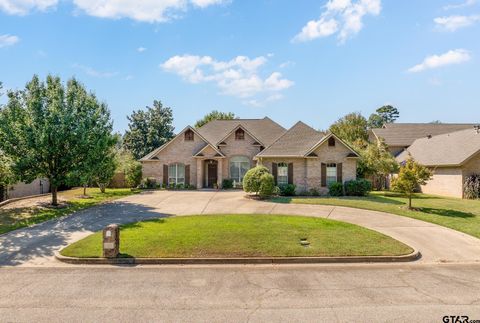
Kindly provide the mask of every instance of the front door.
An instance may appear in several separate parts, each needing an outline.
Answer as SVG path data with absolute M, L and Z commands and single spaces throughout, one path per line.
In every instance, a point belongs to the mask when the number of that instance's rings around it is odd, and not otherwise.
M 217 180 L 218 162 L 215 160 L 207 160 L 205 163 L 207 164 L 206 171 L 207 183 L 207 187 L 212 189 L 217 182 Z

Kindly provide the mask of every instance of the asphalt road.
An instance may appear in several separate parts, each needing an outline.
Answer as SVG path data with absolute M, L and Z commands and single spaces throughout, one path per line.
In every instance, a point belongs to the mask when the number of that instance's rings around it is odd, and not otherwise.
M 472 319 L 480 319 L 480 264 L 419 265 L 392 264 L 387 265 L 350 265 L 334 266 L 330 265 L 274 266 L 270 265 L 226 266 L 211 266 L 127 267 L 27 268 L 13 267 L 0 269 L 0 322 L 8 322 L 192 322 L 277 322 L 441 322 L 444 315 L 467 315 Z

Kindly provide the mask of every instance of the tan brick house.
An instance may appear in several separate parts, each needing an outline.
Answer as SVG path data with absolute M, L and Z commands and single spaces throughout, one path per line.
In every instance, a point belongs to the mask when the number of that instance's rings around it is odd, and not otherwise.
M 412 158 L 421 164 L 432 169 L 433 173 L 433 178 L 426 185 L 421 187 L 423 193 L 463 198 L 463 186 L 465 178 L 473 174 L 480 174 L 480 128 L 471 126 L 467 129 L 434 136 L 429 136 L 417 139 L 405 150 L 397 156 L 397 161 L 402 162 L 409 158 Z
M 278 185 L 295 184 L 299 193 L 314 188 L 324 192 L 331 181 L 344 182 L 351 179 L 356 179 L 356 164 L 359 156 L 355 151 L 332 133 L 325 134 L 316 130 L 301 122 L 287 130 L 267 117 L 262 119 L 241 119 L 212 121 L 197 129 L 189 126 L 184 129 L 169 142 L 153 151 L 141 159 L 144 177 L 154 178 L 165 185 L 174 184 L 186 184 L 201 188 L 221 187 L 223 179 L 232 179 L 236 185 L 240 185 L 247 170 L 259 164 L 265 165 L 272 172 Z

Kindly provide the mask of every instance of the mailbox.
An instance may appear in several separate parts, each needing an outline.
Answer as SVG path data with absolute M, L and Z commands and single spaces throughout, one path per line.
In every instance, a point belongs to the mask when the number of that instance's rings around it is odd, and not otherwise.
M 108 258 L 115 258 L 119 255 L 120 233 L 119 226 L 116 224 L 111 224 L 103 229 L 103 257 Z

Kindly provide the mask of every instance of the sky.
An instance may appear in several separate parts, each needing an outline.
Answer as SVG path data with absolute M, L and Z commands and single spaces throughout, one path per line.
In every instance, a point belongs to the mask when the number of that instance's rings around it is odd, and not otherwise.
M 480 0 L 429 0 L 415 1 L 381 0 L 138 0 L 0 0 L 0 77 L 5 89 L 22 89 L 35 73 L 43 78 L 50 73 L 59 76 L 65 81 L 74 76 L 110 107 L 116 131 L 123 132 L 128 126 L 127 115 L 158 100 L 173 109 L 175 129 L 179 131 L 213 109 L 232 112 L 243 118 L 260 118 L 268 116 L 288 128 L 300 119 L 316 129 L 325 129 L 338 118 L 350 112 L 360 112 L 366 116 L 382 105 L 391 104 L 400 110 L 400 122 L 480 122 Z

